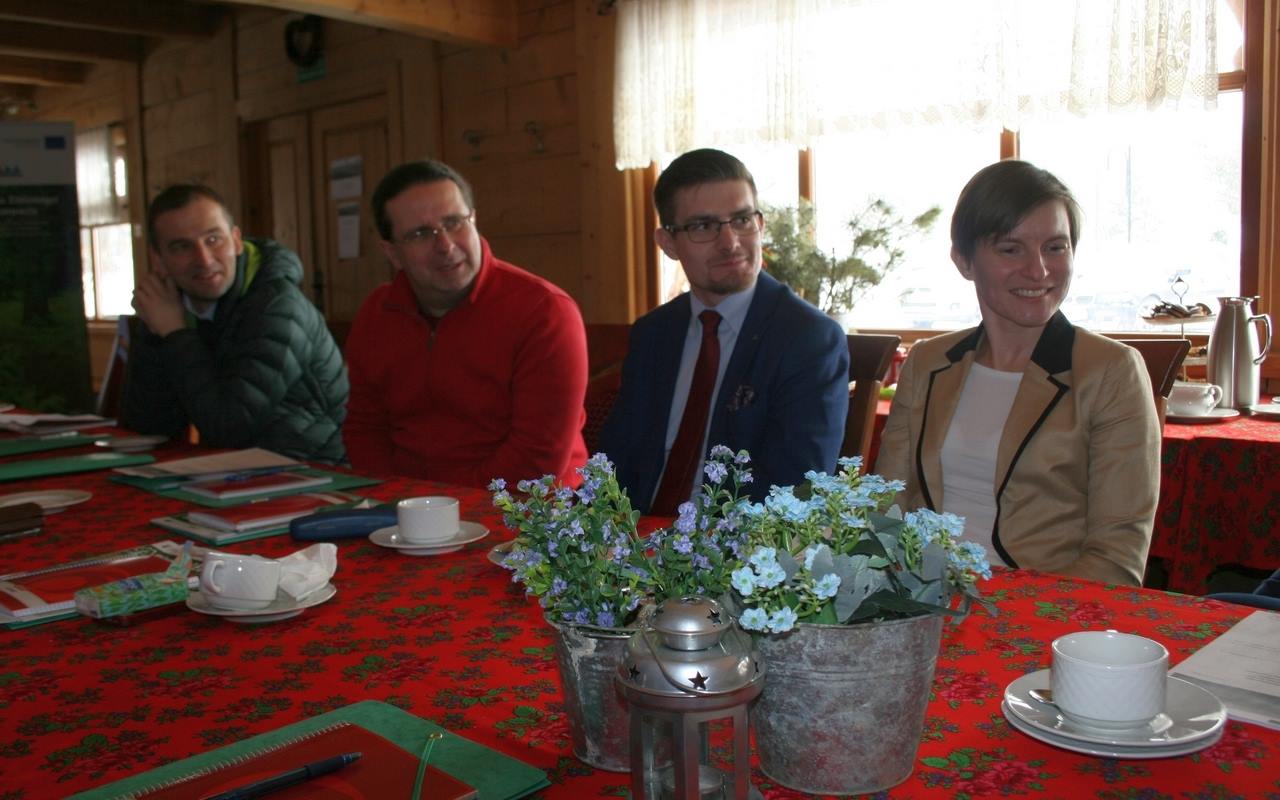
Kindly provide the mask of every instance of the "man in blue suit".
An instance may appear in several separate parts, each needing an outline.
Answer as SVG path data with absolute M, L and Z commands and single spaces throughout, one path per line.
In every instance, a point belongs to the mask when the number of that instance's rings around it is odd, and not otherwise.
M 746 487 L 754 499 L 764 498 L 771 485 L 799 485 L 808 469 L 834 471 L 848 408 L 848 349 L 842 328 L 762 270 L 762 216 L 752 175 L 738 159 L 719 150 L 702 149 L 680 155 L 659 177 L 653 193 L 660 221 L 654 240 L 670 258 L 679 260 L 692 289 L 637 320 L 632 329 L 619 397 L 602 431 L 601 443 L 636 508 L 652 514 L 673 515 L 704 480 L 701 468 L 712 445 L 751 452 L 754 482 Z

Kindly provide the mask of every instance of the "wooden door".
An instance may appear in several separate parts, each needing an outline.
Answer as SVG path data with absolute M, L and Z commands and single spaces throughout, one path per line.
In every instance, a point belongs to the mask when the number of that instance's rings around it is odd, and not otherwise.
M 245 201 L 241 227 L 246 235 L 273 238 L 298 253 L 304 269 L 303 291 L 314 300 L 324 279 L 314 263 L 314 250 L 309 124 L 307 114 L 291 114 L 246 126 L 242 183 Z
M 348 322 L 353 320 L 362 302 L 372 290 L 392 277 L 393 271 L 382 253 L 370 205 L 370 197 L 377 182 L 389 169 L 388 109 L 385 94 L 313 111 L 310 115 L 313 203 L 317 269 L 322 270 L 323 284 L 317 302 L 331 322 Z

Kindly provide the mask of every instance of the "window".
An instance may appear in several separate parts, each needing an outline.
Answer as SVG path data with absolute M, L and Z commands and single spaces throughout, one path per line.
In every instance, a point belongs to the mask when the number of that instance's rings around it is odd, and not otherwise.
M 1218 295 L 1240 294 L 1242 253 L 1242 142 L 1245 138 L 1244 71 L 1244 0 L 1217 0 L 1215 9 L 1218 83 L 1216 108 L 1187 99 L 1151 104 L 1179 110 L 1029 116 L 1017 133 L 1002 130 L 994 120 L 981 128 L 959 128 L 960 123 L 878 130 L 871 126 L 819 137 L 799 162 L 796 150 L 725 145 L 756 174 L 762 204 L 795 205 L 799 196 L 800 163 L 811 163 L 812 179 L 807 195 L 817 209 L 816 237 L 819 248 L 840 256 L 851 241 L 846 222 L 873 199 L 882 199 L 908 220 L 936 205 L 942 213 L 930 232 L 899 243 L 906 255 L 893 271 L 858 301 L 847 324 L 860 328 L 951 330 L 973 324 L 980 318 L 972 289 L 951 264 L 948 224 L 958 191 L 976 170 L 1002 157 L 1022 157 L 1057 174 L 1074 192 L 1082 205 L 1084 220 L 1072 289 L 1062 309 L 1071 321 L 1091 329 L 1168 334 L 1169 329 L 1143 322 L 1142 313 L 1159 300 L 1178 301 L 1171 283 L 1181 277 L 1185 303 L 1202 302 L 1214 309 Z M 876 96 L 905 74 L 899 64 L 857 91 L 857 97 Z M 672 293 L 680 270 L 667 262 L 661 285 Z M 1187 333 L 1208 333 L 1211 322 L 1187 326 Z M 910 45 L 897 41 L 905 56 Z
M 128 222 L 127 169 L 123 126 L 113 125 L 84 132 L 76 136 L 77 186 L 81 226 L 80 233 L 83 293 L 86 318 L 107 319 L 132 312 L 131 301 L 134 284 L 132 226 Z

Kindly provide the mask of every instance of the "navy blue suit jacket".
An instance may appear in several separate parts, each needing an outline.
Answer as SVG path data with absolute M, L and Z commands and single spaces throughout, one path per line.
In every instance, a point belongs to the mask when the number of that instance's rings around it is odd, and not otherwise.
M 845 335 L 841 327 L 763 271 L 710 412 L 708 448 L 718 444 L 750 451 L 754 481 L 747 487 L 755 500 L 763 499 L 771 485 L 798 485 L 808 469 L 834 471 L 842 441 L 848 408 L 849 357 Z M 638 510 L 647 511 L 663 469 L 672 396 L 692 309 L 687 292 L 637 320 L 632 328 L 619 396 L 601 433 L 601 448 L 615 464 L 620 483 Z

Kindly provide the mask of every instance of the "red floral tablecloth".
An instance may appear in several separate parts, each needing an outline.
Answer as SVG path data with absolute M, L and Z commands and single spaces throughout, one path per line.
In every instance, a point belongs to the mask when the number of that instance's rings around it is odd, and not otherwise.
M 1243 416 L 1222 423 L 1190 425 L 1167 422 L 1164 428 L 1161 497 L 1150 555 L 1164 559 L 1169 573 L 1169 590 L 1200 594 L 1207 591 L 1207 580 L 1215 568 L 1226 565 L 1239 565 L 1264 570 L 1280 569 L 1280 419 Z
M 487 524 L 492 535 L 458 552 L 438 557 L 410 558 L 360 540 L 340 542 L 336 598 L 289 621 L 245 627 L 177 608 L 172 613 L 123 628 L 76 618 L 0 635 L 0 798 L 54 798 L 105 783 L 354 702 L 371 699 L 389 702 L 547 771 L 553 785 L 541 795 L 547 798 L 625 797 L 626 776 L 596 771 L 572 758 L 550 635 L 537 608 L 486 555 L 490 546 L 509 537 L 482 491 L 456 489 L 466 518 Z M 1249 612 L 1245 609 L 1186 596 L 1110 587 L 1029 572 L 1002 572 L 984 587 L 1001 608 L 999 617 L 976 616 L 946 631 L 914 775 L 888 797 L 1280 798 L 1280 732 L 1232 721 L 1222 741 L 1199 754 L 1164 760 L 1117 761 L 1060 751 L 1010 729 L 998 709 L 1002 690 L 1013 678 L 1048 665 L 1047 643 L 1062 633 L 1083 628 L 1115 628 L 1148 635 L 1167 645 L 1176 663 Z M 0 485 L 0 493 L 60 487 L 90 490 L 94 498 L 48 519 L 45 534 L 0 543 L 0 571 L 41 566 L 166 537 L 146 520 L 182 509 L 180 503 L 110 483 L 102 473 Z M 367 496 L 388 499 L 440 491 L 444 486 L 398 479 L 363 491 Z M 227 548 L 279 556 L 299 546 L 285 536 Z M 754 776 L 766 799 L 801 797 L 771 784 L 759 771 Z

